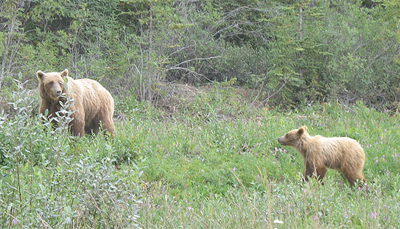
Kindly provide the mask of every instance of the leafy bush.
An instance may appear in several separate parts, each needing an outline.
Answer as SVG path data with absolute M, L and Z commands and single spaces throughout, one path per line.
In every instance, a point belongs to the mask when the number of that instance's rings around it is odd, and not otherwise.
M 2 157 L 0 192 L 1 213 L 0 218 L 1 225 L 8 227 L 14 226 L 31 228 L 35 227 L 92 227 L 101 225 L 105 227 L 136 227 L 137 223 L 140 197 L 139 183 L 140 173 L 136 171 L 133 163 L 127 163 L 120 170 L 116 170 L 116 163 L 120 155 L 115 153 L 122 148 L 117 147 L 118 141 L 114 139 L 107 141 L 101 135 L 97 139 L 72 137 L 68 132 L 69 114 L 67 101 L 57 118 L 58 122 L 57 128 L 53 129 L 51 121 L 37 115 L 31 117 L 32 109 L 37 109 L 31 96 L 31 91 L 24 88 L 24 84 L 18 83 L 19 90 L 13 92 L 12 105 L 15 113 L 11 118 L 4 115 L 1 119 L 0 150 Z

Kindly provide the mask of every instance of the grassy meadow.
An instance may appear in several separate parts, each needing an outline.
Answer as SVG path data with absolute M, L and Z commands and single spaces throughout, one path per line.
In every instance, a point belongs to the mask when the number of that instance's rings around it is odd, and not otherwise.
M 109 140 L 103 136 L 78 138 L 69 136 L 63 128 L 54 130 L 42 123 L 37 113 L 39 104 L 37 92 L 21 87 L 6 99 L 12 103 L 1 115 L 0 124 L 1 179 L 0 184 L 0 224 L 6 227 L 29 228 L 340 228 L 397 228 L 400 223 L 400 159 L 398 155 L 400 136 L 398 115 L 381 112 L 368 108 L 364 104 L 346 105 L 336 103 L 312 104 L 291 111 L 270 107 L 259 107 L 241 91 L 232 87 L 220 86 L 211 87 L 190 97 L 181 96 L 162 109 L 136 102 L 133 98 L 118 99 L 116 108 L 118 137 Z M 368 182 L 369 192 L 355 188 L 351 189 L 343 176 L 338 172 L 329 169 L 324 186 L 314 181 L 302 183 L 303 159 L 295 149 L 279 145 L 276 139 L 288 131 L 304 125 L 308 126 L 310 135 L 337 136 L 347 136 L 356 139 L 364 148 L 367 157 L 364 174 Z

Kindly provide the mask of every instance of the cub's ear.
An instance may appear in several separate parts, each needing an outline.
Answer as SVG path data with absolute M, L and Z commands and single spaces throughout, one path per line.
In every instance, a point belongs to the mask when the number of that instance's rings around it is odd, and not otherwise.
M 61 72 L 61 76 L 64 77 L 68 76 L 68 69 L 65 69 L 65 70 Z
M 305 131 L 306 133 L 308 129 L 307 126 L 303 126 L 299 128 L 297 133 L 299 134 L 297 135 L 301 135 L 305 133 Z
M 37 71 L 36 74 L 38 79 L 41 80 L 43 79 L 44 73 L 41 71 Z

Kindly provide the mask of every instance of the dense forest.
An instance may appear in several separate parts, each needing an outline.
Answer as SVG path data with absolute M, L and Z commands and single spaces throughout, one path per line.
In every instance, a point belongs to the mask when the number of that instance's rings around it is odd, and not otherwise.
M 351 103 L 362 100 L 366 105 L 382 109 L 395 108 L 399 96 L 400 74 L 400 2 L 396 0 L 337 0 L 223 0 L 186 0 L 182 1 L 167 0 L 2 0 L 0 7 L 0 89 L 12 87 L 15 78 L 24 82 L 31 88 L 37 87 L 35 71 L 61 71 L 67 68 L 74 78 L 88 77 L 98 80 L 116 96 L 134 95 L 137 100 L 152 102 L 163 96 L 163 83 L 182 83 L 196 86 L 217 82 L 227 82 L 231 85 L 254 89 L 254 95 L 261 103 L 275 106 L 294 107 L 315 102 L 336 101 Z

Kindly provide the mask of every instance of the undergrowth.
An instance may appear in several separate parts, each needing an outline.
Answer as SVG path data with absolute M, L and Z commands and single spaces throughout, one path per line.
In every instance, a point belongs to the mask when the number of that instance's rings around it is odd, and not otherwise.
M 1 164 L 0 199 L 1 225 L 29 228 L 36 227 L 103 228 L 180 228 L 297 228 L 311 227 L 320 228 L 393 228 L 400 224 L 399 210 L 400 186 L 398 147 L 400 136 L 397 115 L 391 115 L 371 109 L 360 103 L 350 106 L 337 103 L 316 104 L 295 110 L 283 111 L 266 107 L 258 108 L 252 106 L 232 88 L 219 86 L 190 100 L 180 103 L 172 116 L 147 104 L 138 103 L 127 97 L 117 102 L 117 112 L 123 119 L 117 123 L 118 136 L 109 140 L 102 136 L 71 137 L 65 129 L 51 129 L 42 118 L 32 114 L 38 105 L 33 102 L 32 95 L 21 84 L 11 103 L 16 114 L 11 117 L 3 113 L 0 119 L 0 140 Z M 367 159 L 364 171 L 370 191 L 351 189 L 343 176 L 338 172 L 329 169 L 324 186 L 314 181 L 302 183 L 303 160 L 295 149 L 281 146 L 276 139 L 287 131 L 304 125 L 308 126 L 310 135 L 337 136 L 348 136 L 357 140 L 364 147 Z
M 63 110 L 64 115 L 59 117 L 60 125 L 55 129 L 51 128 L 50 120 L 37 116 L 30 116 L 35 108 L 30 90 L 24 89 L 23 84 L 18 84 L 19 91 L 13 94 L 12 108 L 15 112 L 11 118 L 5 114 L 1 117 L 0 136 L 1 169 L 0 194 L 0 224 L 6 228 L 13 226 L 24 228 L 72 228 L 113 227 L 120 228 L 137 226 L 140 198 L 139 181 L 140 173 L 131 162 L 120 170 L 115 169 L 117 159 L 116 155 L 118 140 L 114 139 L 106 141 L 103 136 L 82 138 L 71 137 L 67 132 L 68 110 Z

